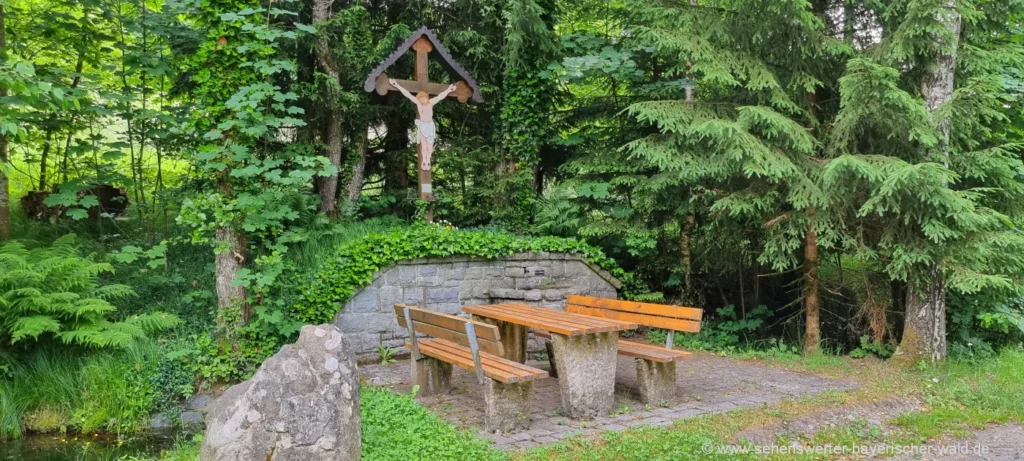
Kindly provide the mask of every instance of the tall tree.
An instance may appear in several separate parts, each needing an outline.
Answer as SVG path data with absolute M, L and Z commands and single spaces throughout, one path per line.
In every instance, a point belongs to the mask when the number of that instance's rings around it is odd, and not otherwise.
M 5 171 L 9 162 L 8 155 L 8 136 L 5 132 L 0 134 L 0 242 L 9 239 L 11 234 L 10 200 L 8 179 Z M 5 61 L 7 56 L 6 41 L 5 12 L 5 6 L 0 2 L 0 61 Z M 3 82 L 0 82 L 0 99 L 4 98 L 8 95 L 8 91 Z
M 341 112 L 333 109 L 332 105 L 328 105 L 327 110 L 322 112 L 326 150 L 326 156 L 335 169 L 334 173 L 317 178 L 317 188 L 320 199 L 320 211 L 335 219 L 339 218 L 338 201 L 338 190 L 340 173 L 345 144 L 345 133 Z M 335 60 L 331 46 L 325 31 L 321 31 L 316 38 L 315 47 L 315 60 L 319 71 L 323 74 L 326 81 L 321 84 L 322 101 L 337 101 L 341 83 L 340 64 Z M 313 25 L 323 26 L 332 18 L 332 7 L 336 0 L 313 0 Z
M 1018 249 L 1024 241 L 1008 224 L 1020 221 L 1023 186 L 1012 171 L 1020 169 L 1019 145 L 1009 140 L 1000 124 L 1006 121 L 1004 105 L 1015 97 L 1005 75 L 1020 67 L 1024 49 L 1001 38 L 1016 25 L 1004 18 L 1019 17 L 1021 4 L 933 1 L 892 2 L 881 15 L 886 36 L 861 57 L 850 60 L 840 83 L 842 107 L 833 125 L 831 147 L 837 154 L 824 171 L 825 184 L 855 209 L 859 258 L 879 261 L 890 278 L 907 284 L 904 324 L 899 353 L 904 360 L 943 360 L 946 355 L 946 294 L 949 289 L 968 294 L 990 289 L 1014 293 L 1023 263 Z
M 931 29 L 930 37 L 934 42 L 935 56 L 924 72 L 921 82 L 921 94 L 939 134 L 938 142 L 934 147 L 934 158 L 948 169 L 949 165 L 950 120 L 948 114 L 938 111 L 942 106 L 950 102 L 953 97 L 958 48 L 962 19 L 955 0 L 936 2 L 934 10 L 928 11 L 937 23 L 938 29 Z M 947 353 L 946 334 L 946 288 L 941 262 L 933 261 L 924 267 L 910 274 L 911 283 L 906 298 L 904 329 L 900 346 L 903 353 L 912 356 L 928 356 L 933 362 L 944 359 Z

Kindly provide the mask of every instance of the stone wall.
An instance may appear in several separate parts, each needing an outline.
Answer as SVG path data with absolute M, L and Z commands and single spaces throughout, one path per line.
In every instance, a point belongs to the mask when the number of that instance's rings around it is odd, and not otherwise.
M 354 295 L 341 309 L 334 322 L 350 338 L 357 354 L 365 357 L 376 354 L 378 345 L 404 350 L 406 331 L 398 326 L 393 307 L 394 303 L 404 303 L 459 316 L 463 306 L 517 301 L 550 308 L 564 309 L 566 297 L 570 294 L 615 298 L 621 283 L 610 274 L 576 254 L 543 253 L 521 253 L 498 259 L 462 257 L 404 260 L 377 272 L 372 282 Z

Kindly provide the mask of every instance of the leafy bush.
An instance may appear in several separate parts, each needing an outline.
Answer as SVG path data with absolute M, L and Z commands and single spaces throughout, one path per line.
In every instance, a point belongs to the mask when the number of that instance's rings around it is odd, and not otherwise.
M 341 245 L 319 270 L 301 282 L 293 284 L 301 291 L 290 300 L 284 302 L 292 316 L 303 322 L 316 324 L 330 321 L 338 312 L 339 306 L 363 286 L 371 282 L 374 272 L 399 260 L 430 257 L 444 257 L 457 255 L 496 258 L 520 252 L 559 252 L 580 254 L 589 261 L 607 270 L 625 283 L 625 296 L 641 292 L 636 281 L 599 249 L 573 239 L 553 237 L 524 237 L 506 232 L 490 230 L 465 231 L 433 225 L 420 224 L 380 233 L 373 233 Z
M 860 346 L 850 352 L 850 357 L 855 358 L 863 358 L 871 354 L 884 359 L 891 357 L 895 352 L 896 346 L 892 344 L 882 343 L 875 341 L 868 335 L 864 335 L 860 337 Z
M 117 309 L 110 300 L 132 296 L 133 290 L 124 284 L 100 284 L 99 275 L 114 271 L 111 266 L 80 255 L 73 234 L 57 239 L 52 246 L 30 249 L 18 242 L 9 242 L 0 246 L 0 343 L 16 343 L 28 340 L 39 341 L 41 336 L 51 335 L 65 344 L 99 347 L 126 347 L 150 333 L 169 328 L 180 322 L 175 316 L 157 312 L 134 316 L 120 321 L 108 320 Z
M 502 454 L 489 448 L 487 442 L 476 438 L 469 432 L 458 431 L 447 422 L 416 403 L 412 395 L 397 394 L 381 387 L 364 386 L 361 391 L 362 447 L 362 458 L 367 461 L 386 460 L 472 460 L 503 459 Z
M 679 347 L 702 350 L 736 352 L 744 348 L 752 348 L 763 332 L 762 328 L 771 314 L 766 306 L 760 305 L 746 313 L 744 317 L 740 319 L 734 305 L 730 305 L 716 310 L 717 317 L 704 320 L 700 332 L 696 334 L 675 334 L 674 339 L 674 344 Z M 664 344 L 667 336 L 667 330 L 653 329 L 648 334 L 648 339 L 652 342 L 658 344 Z M 785 352 L 788 347 L 783 343 L 769 341 L 768 349 L 778 349 Z
M 996 356 L 996 350 L 1003 346 L 1018 344 L 1024 341 L 1024 300 L 1021 296 L 995 291 L 987 291 L 966 295 L 951 291 L 948 298 L 949 308 L 949 352 L 951 356 L 963 359 L 986 359 Z

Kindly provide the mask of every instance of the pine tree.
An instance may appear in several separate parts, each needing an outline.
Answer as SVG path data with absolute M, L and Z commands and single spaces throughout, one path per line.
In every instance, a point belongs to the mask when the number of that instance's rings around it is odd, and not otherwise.
M 761 228 L 757 260 L 779 271 L 799 265 L 797 253 L 809 228 L 821 227 L 823 246 L 835 242 L 824 211 L 812 222 L 812 208 L 826 206 L 826 196 L 814 182 L 813 172 L 820 168 L 813 160 L 819 145 L 809 127 L 815 123 L 805 102 L 807 94 L 822 86 L 821 68 L 850 50 L 841 42 L 830 37 L 822 21 L 802 2 L 749 2 L 695 2 L 673 6 L 651 5 L 645 2 L 630 3 L 630 18 L 641 25 L 634 30 L 636 42 L 653 50 L 652 58 L 657 64 L 657 83 L 640 86 L 634 90 L 650 101 L 633 103 L 627 112 L 651 134 L 632 141 L 605 163 L 615 174 L 609 181 L 611 195 L 627 198 L 623 204 L 631 213 L 606 214 L 604 219 L 591 222 L 582 232 L 599 235 L 621 225 L 609 216 L 625 216 L 643 221 L 652 219 L 679 241 L 682 291 L 693 291 L 690 236 L 698 216 L 710 234 L 724 235 L 736 228 Z M 652 234 L 641 235 L 640 225 L 629 240 L 660 238 Z M 695 79 L 695 91 L 684 89 Z M 594 186 L 584 191 L 593 196 Z
M 1014 178 L 1021 165 L 1017 144 L 1009 141 L 998 125 L 1007 121 L 1001 106 L 1012 97 L 1001 76 L 1021 65 L 1021 47 L 1003 42 L 1013 24 L 1004 18 L 1020 17 L 1020 4 L 919 1 L 894 1 L 881 12 L 886 39 L 849 63 L 840 83 L 842 107 L 833 127 L 831 146 L 837 157 L 829 163 L 824 183 L 856 210 L 860 258 L 880 260 L 891 279 L 907 282 L 906 311 L 900 354 L 908 360 L 942 360 L 946 354 L 946 290 L 970 293 L 984 289 L 1015 290 L 1024 261 L 1019 255 L 1024 242 L 1010 224 L 1020 219 L 1022 184 Z

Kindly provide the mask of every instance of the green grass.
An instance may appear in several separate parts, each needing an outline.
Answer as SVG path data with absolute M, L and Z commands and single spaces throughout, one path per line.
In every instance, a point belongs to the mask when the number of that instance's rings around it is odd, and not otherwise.
M 915 445 L 944 438 L 961 439 L 969 437 L 972 432 L 992 424 L 1003 424 L 1009 422 L 1024 422 L 1024 383 L 1024 351 L 1007 349 L 994 358 L 976 361 L 956 361 L 937 367 L 903 372 L 903 386 L 915 390 L 914 394 L 923 400 L 927 408 L 923 411 L 905 413 L 885 422 L 895 430 L 890 435 L 883 435 L 879 428 L 856 423 L 848 427 L 825 430 L 804 441 L 814 445 L 854 446 L 869 444 L 885 444 L 893 446 Z
M 474 460 L 505 459 L 505 454 L 491 448 L 488 442 L 475 438 L 474 434 L 457 430 L 450 424 L 417 403 L 412 396 L 395 393 L 380 387 L 364 386 L 361 391 L 362 437 L 362 457 L 363 461 L 420 460 Z
M 10 361 L 11 372 L 8 378 L 0 379 L 0 439 L 20 438 L 25 431 L 46 432 L 79 431 L 83 432 L 104 431 L 119 433 L 133 432 L 143 428 L 153 404 L 154 389 L 149 377 L 155 374 L 157 348 L 152 342 L 144 342 L 132 347 L 115 351 L 94 352 L 90 354 L 45 350 L 36 352 L 19 360 Z
M 898 429 L 892 436 L 862 420 L 843 427 L 825 430 L 807 439 L 795 440 L 813 446 L 833 445 L 850 447 L 867 444 L 910 445 L 941 437 L 965 437 L 971 429 L 1012 421 L 1024 423 L 1024 378 L 1024 350 L 1006 350 L 994 358 L 982 361 L 953 362 L 934 368 L 906 370 L 879 361 L 853 361 L 847 358 L 812 356 L 802 360 L 785 359 L 778 364 L 807 370 L 816 369 L 835 375 L 861 379 L 862 389 L 848 392 L 828 392 L 771 406 L 751 408 L 679 421 L 667 427 L 637 427 L 622 431 L 607 431 L 592 437 L 579 436 L 524 452 L 501 453 L 470 433 L 459 431 L 415 402 L 414 398 L 376 387 L 363 387 L 363 458 L 368 460 L 471 459 L 551 460 L 631 460 L 644 461 L 706 459 L 821 459 L 812 455 L 705 454 L 704 446 L 724 445 L 745 429 L 781 424 L 811 413 L 834 411 L 842 407 L 866 404 L 887 398 L 911 396 L 923 399 L 927 410 L 904 415 L 887 422 Z M 161 458 L 176 460 L 197 458 L 198 442 Z M 778 440 L 779 445 L 789 444 L 790 440 Z M 190 457 L 179 457 L 179 453 L 191 453 Z

